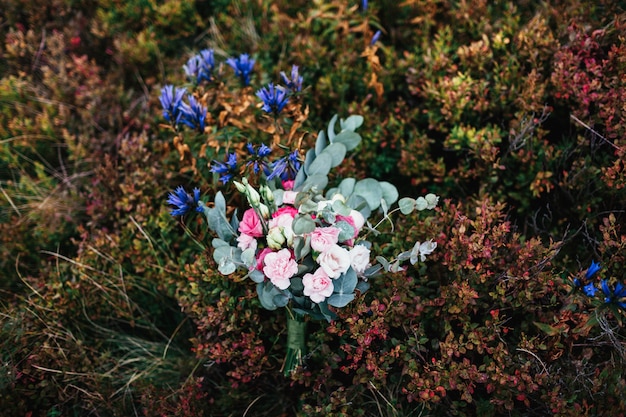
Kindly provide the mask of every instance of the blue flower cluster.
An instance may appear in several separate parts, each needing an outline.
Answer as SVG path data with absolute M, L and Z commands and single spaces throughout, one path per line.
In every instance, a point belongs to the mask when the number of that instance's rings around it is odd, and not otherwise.
M 301 92 L 302 88 L 303 78 L 299 73 L 299 67 L 293 64 L 290 76 L 287 76 L 286 72 L 281 72 L 281 77 L 286 86 L 275 85 L 271 83 L 257 91 L 256 94 L 263 102 L 262 109 L 267 113 L 272 114 L 276 117 L 284 108 L 288 104 L 290 94 L 295 94 Z
M 250 58 L 249 55 L 244 53 L 237 58 L 232 57 L 227 59 L 226 63 L 233 68 L 237 77 L 239 77 L 241 82 L 243 86 L 248 86 L 250 83 L 250 76 L 256 60 Z
M 212 74 L 215 66 L 214 55 L 214 51 L 211 49 L 204 49 L 189 59 L 183 68 L 188 78 L 193 81 L 199 84 L 203 81 L 212 82 Z
M 181 123 L 186 125 L 193 129 L 203 132 L 205 128 L 205 124 L 207 109 L 198 102 L 194 96 L 188 94 L 184 88 L 175 88 L 171 85 L 167 85 L 161 89 L 160 101 L 163 108 L 163 115 L 166 120 L 176 127 Z M 188 104 L 182 101 L 185 96 L 187 96 Z
M 267 176 L 267 180 L 271 180 L 277 177 L 280 177 L 282 181 L 287 181 L 294 180 L 298 171 L 300 170 L 301 164 L 298 158 L 298 152 L 297 150 L 290 153 L 286 156 L 272 163 L 272 170 L 271 174 Z
M 182 216 L 192 211 L 202 212 L 201 208 L 198 204 L 200 197 L 200 191 L 197 187 L 193 189 L 193 195 L 186 192 L 183 186 L 178 186 L 174 192 L 170 192 L 167 201 L 167 203 L 176 207 L 171 213 L 172 216 Z
M 266 176 L 270 175 L 270 170 L 266 157 L 270 155 L 271 151 L 271 148 L 264 144 L 261 144 L 257 150 L 251 143 L 248 143 L 246 147 L 250 155 L 249 160 L 246 164 L 246 166 L 252 166 L 255 174 L 258 174 L 261 168 Z
M 608 279 L 602 279 L 600 282 L 600 288 L 604 296 L 604 303 L 608 305 L 615 305 L 623 309 L 626 309 L 626 287 L 620 281 L 616 284 L 614 289 L 612 291 Z M 596 274 L 600 271 L 601 266 L 593 260 L 586 272 L 583 280 L 578 278 L 574 279 L 574 283 L 575 287 L 580 289 L 587 297 L 594 297 L 598 291 L 596 283 L 592 280 Z
M 212 161 L 210 170 L 211 172 L 219 174 L 220 176 L 219 180 L 224 184 L 230 181 L 237 172 L 237 157 L 236 153 L 230 153 L 226 162 L 221 162 L 214 160 Z

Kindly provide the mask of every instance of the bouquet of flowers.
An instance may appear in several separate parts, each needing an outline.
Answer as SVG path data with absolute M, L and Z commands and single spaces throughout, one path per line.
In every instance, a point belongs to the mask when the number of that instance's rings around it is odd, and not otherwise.
M 172 215 L 183 215 L 192 211 L 203 213 L 214 236 L 212 241 L 213 257 L 221 274 L 229 275 L 241 270 L 254 283 L 261 305 L 268 310 L 286 308 L 288 333 L 287 354 L 283 369 L 286 376 L 301 364 L 305 351 L 305 316 L 330 321 L 336 318 L 336 310 L 344 307 L 369 288 L 369 280 L 384 271 L 395 272 L 402 270 L 401 264 L 406 261 L 414 264 L 425 259 L 437 246 L 434 241 L 418 242 L 409 250 L 390 260 L 372 254 L 372 245 L 366 239 L 368 235 L 380 233 L 376 229 L 386 221 L 391 222 L 390 215 L 397 211 L 408 214 L 416 210 L 434 209 L 439 199 L 432 193 L 415 199 L 408 197 L 400 199 L 396 187 L 390 183 L 370 178 L 334 180 L 333 186 L 329 188 L 329 172 L 343 162 L 346 154 L 359 146 L 362 137 L 355 131 L 363 124 L 363 117 L 353 115 L 344 120 L 334 116 L 326 129 L 319 132 L 314 147 L 301 157 L 298 149 L 270 162 L 272 149 L 264 144 L 257 147 L 249 143 L 246 147 L 250 160 L 245 164 L 252 167 L 253 177 L 233 180 L 241 171 L 238 166 L 236 153 L 230 153 L 225 162 L 213 161 L 211 170 L 225 183 L 232 180 L 236 188 L 245 198 L 247 204 L 240 218 L 236 211 L 229 219 L 225 195 L 218 190 L 211 203 L 202 201 L 197 187 L 190 195 L 181 186 L 169 196 L 168 203 L 175 206 Z M 270 85 L 256 93 L 263 102 L 263 110 L 276 116 L 288 103 L 287 88 Z M 162 101 L 166 117 L 173 121 L 177 114 L 171 107 L 176 98 Z M 299 88 L 301 83 L 296 66 L 290 77 L 283 77 Z M 383 216 L 374 226 L 370 220 L 377 212 Z M 194 111 L 182 107 L 182 120 Z M 176 94 L 166 90 L 168 97 Z M 389 210 L 397 201 L 397 208 Z

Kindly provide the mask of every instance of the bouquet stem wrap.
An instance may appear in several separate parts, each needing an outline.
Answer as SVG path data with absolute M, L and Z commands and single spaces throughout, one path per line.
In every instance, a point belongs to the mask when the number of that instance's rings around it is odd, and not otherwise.
M 303 358 L 306 353 L 306 343 L 305 345 L 306 327 L 305 316 L 294 312 L 288 308 L 287 311 L 287 351 L 282 371 L 287 378 L 295 369 L 303 364 Z

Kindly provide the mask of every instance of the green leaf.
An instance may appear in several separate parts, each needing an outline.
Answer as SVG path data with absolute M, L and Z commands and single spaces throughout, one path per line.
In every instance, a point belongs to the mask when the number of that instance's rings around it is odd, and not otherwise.
M 308 176 L 321 175 L 327 176 L 332 166 L 333 160 L 332 156 L 329 153 L 323 152 L 316 157 L 309 166 L 307 172 L 306 172 Z
M 355 298 L 355 294 L 351 294 L 333 294 L 326 300 L 328 304 L 328 305 L 339 308 L 345 307 L 348 304 Z
M 396 202 L 399 196 L 397 189 L 394 185 L 386 181 L 382 181 L 378 183 L 382 189 L 382 197 L 389 207 L 395 202 Z
M 366 292 L 370 287 L 370 285 L 368 282 L 364 281 L 359 281 L 355 289 L 356 290 L 360 292 L 362 294 Z
M 366 178 L 357 182 L 355 186 L 354 193 L 362 197 L 366 200 L 368 205 L 371 210 L 376 210 L 380 206 L 380 202 L 382 198 L 383 192 L 379 182 L 375 180 L 370 178 Z
M 407 215 L 413 212 L 415 208 L 416 204 L 416 203 L 415 199 L 408 197 L 404 197 L 398 201 L 398 206 L 402 214 Z
M 328 140 L 329 138 L 330 143 L 333 143 L 335 139 L 336 134 L 335 131 L 335 125 L 338 118 L 338 114 L 335 114 L 332 118 L 328 125 L 327 131 L 328 135 Z
M 326 140 L 326 136 L 323 130 L 320 130 L 318 134 L 318 135 L 315 146 L 315 152 L 316 156 L 321 154 L 327 146 L 328 145 L 328 141 Z
M 317 304 L 317 308 L 318 308 L 320 312 L 327 321 L 330 322 L 335 319 L 337 318 L 336 314 L 329 309 L 327 301 L 323 301 L 323 302 Z
M 277 289 L 270 281 L 262 283 L 257 284 L 257 293 L 262 306 L 268 310 L 274 310 L 278 307 L 274 302 L 274 296 L 280 294 L 280 290 Z
M 303 235 L 311 232 L 316 228 L 315 222 L 310 215 L 303 215 L 299 214 L 295 216 L 292 224 L 292 228 L 295 235 Z
M 360 143 L 362 139 L 360 135 L 352 131 L 346 130 L 334 136 L 334 140 L 330 141 L 333 143 L 340 143 L 345 146 L 347 151 L 350 151 L 356 148 Z
M 340 194 L 347 198 L 348 197 L 353 193 L 356 182 L 356 179 L 352 178 L 346 178 L 340 182 L 338 189 Z
M 331 168 L 339 166 L 343 161 L 347 151 L 345 146 L 340 143 L 333 143 L 324 149 L 323 154 L 328 154 L 331 158 Z
M 325 189 L 328 184 L 328 177 L 325 175 L 312 175 L 307 178 L 304 182 L 301 187 L 301 191 L 305 191 L 316 190 L 320 192 Z
M 284 307 L 288 304 L 290 299 L 287 295 L 283 294 L 278 294 L 273 297 L 273 303 L 278 307 Z
M 354 131 L 359 127 L 361 126 L 364 120 L 363 116 L 357 115 L 351 115 L 345 120 L 340 120 L 340 123 L 342 130 L 347 130 Z
M 356 273 L 353 268 L 350 267 L 347 271 L 338 278 L 333 281 L 334 288 L 333 291 L 334 294 L 345 295 L 352 294 L 358 282 L 358 279 Z
M 248 274 L 248 275 L 251 280 L 257 283 L 261 283 L 265 280 L 265 276 L 262 271 L 256 269 L 252 271 Z

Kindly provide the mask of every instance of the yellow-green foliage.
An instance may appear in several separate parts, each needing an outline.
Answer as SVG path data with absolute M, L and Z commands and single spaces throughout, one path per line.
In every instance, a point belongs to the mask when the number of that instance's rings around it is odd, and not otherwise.
M 196 416 L 243 415 L 397 416 L 422 415 L 601 416 L 625 414 L 625 312 L 618 305 L 587 297 L 575 285 L 593 259 L 603 266 L 597 274 L 614 288 L 625 276 L 626 135 L 626 11 L 615 1 L 516 2 L 411 0 L 251 1 L 56 0 L 48 2 L 0 0 L 0 407 L 5 415 L 141 415 Z M 403 196 L 434 192 L 446 199 L 434 218 L 403 219 L 372 243 L 386 255 L 407 249 L 407 243 L 435 236 L 438 246 L 425 267 L 371 280 L 371 290 L 344 309 L 333 323 L 309 322 L 306 367 L 287 380 L 280 371 L 286 347 L 284 316 L 260 309 L 252 283 L 221 276 L 207 250 L 211 238 L 200 216 L 174 220 L 164 202 L 175 186 L 199 187 L 208 201 L 220 187 L 207 164 L 233 150 L 244 157 L 246 143 L 268 143 L 306 150 L 333 114 L 363 114 L 362 147 L 348 157 L 335 175 L 370 176 L 396 183 Z M 205 132 L 171 128 L 161 116 L 160 89 L 167 84 L 186 87 L 208 109 Z M 255 92 L 294 64 L 299 65 L 305 88 L 277 121 L 263 114 Z M 215 79 L 200 85 L 186 79 L 182 67 L 190 56 L 207 47 L 215 50 Z M 249 87 L 241 87 L 225 59 L 248 52 L 256 61 Z M 231 213 L 240 202 L 228 201 Z

